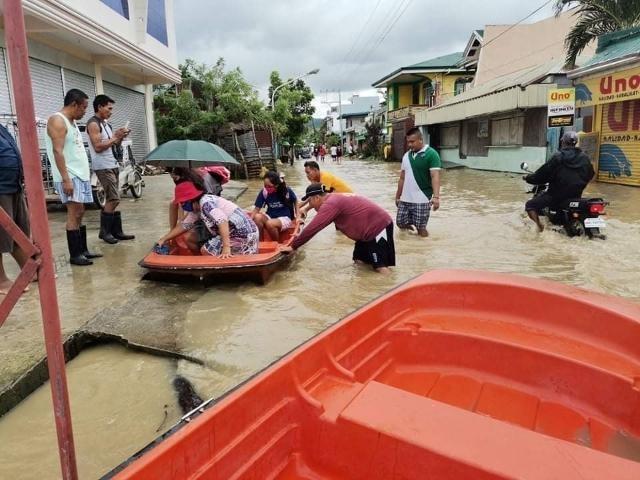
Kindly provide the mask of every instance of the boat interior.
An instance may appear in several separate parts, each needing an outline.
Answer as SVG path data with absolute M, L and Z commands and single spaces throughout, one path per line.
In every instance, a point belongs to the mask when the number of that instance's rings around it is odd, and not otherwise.
M 640 479 L 640 307 L 627 301 L 546 281 L 506 275 L 463 271 L 432 271 L 401 286 L 334 325 L 218 401 L 186 418 L 171 434 L 142 452 L 118 473 L 115 478 L 266 479 L 463 479 L 529 478 Z

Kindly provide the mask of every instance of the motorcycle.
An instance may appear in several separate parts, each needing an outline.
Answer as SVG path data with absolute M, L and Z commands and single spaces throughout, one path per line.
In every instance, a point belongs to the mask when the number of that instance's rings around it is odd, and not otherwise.
M 119 171 L 119 187 L 122 194 L 130 191 L 134 198 L 141 198 L 142 194 L 142 189 L 145 185 L 142 175 L 143 167 L 137 163 L 133 154 L 130 140 L 124 140 L 122 143 L 123 151 L 122 160 L 118 161 Z M 94 202 L 98 208 L 104 208 L 106 201 L 106 197 L 104 189 L 100 183 L 95 172 L 92 172 L 91 180 Z
M 601 233 L 601 229 L 606 228 L 606 221 L 600 217 L 606 215 L 605 207 L 608 203 L 603 198 L 577 198 L 567 200 L 557 208 L 546 208 L 542 211 L 537 212 L 539 215 L 546 216 L 552 225 L 561 226 L 569 237 L 586 235 L 590 239 L 594 238 L 605 239 L 605 235 Z M 526 193 L 533 194 L 534 198 L 539 196 L 546 192 L 548 188 L 548 184 L 532 185 L 530 190 Z M 524 162 L 521 165 L 521 169 L 528 173 L 533 173 L 528 167 L 528 163 Z

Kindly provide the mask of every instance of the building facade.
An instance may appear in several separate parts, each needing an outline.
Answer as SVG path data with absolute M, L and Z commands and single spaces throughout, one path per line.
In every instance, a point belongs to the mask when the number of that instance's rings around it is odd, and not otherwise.
M 571 85 L 564 68 L 565 51 L 564 41 L 567 34 L 578 19 L 571 10 L 532 24 L 502 25 L 488 25 L 482 30 L 474 30 L 459 66 L 477 66 L 472 86 L 463 93 L 415 114 L 415 124 L 424 128 L 429 132 L 431 144 L 441 151 L 442 159 L 477 169 L 519 172 L 521 162 L 526 161 L 533 169 L 542 165 L 559 146 L 560 128 L 547 128 L 548 90 Z M 590 56 L 595 49 L 590 45 L 584 50 L 585 56 Z
M 96 94 L 103 93 L 113 98 L 116 103 L 112 120 L 114 127 L 122 127 L 128 122 L 131 129 L 132 149 L 136 158 L 140 158 L 157 145 L 153 112 L 153 85 L 161 83 L 180 83 L 181 77 L 177 65 L 176 44 L 173 14 L 173 0 L 24 0 L 24 7 L 36 117 L 41 126 L 50 115 L 62 108 L 65 91 L 76 87 L 87 93 L 91 102 Z M 8 121 L 15 115 L 14 98 L 20 91 L 20 86 L 12 85 L 4 42 L 4 36 L 0 36 L 0 117 Z M 94 113 L 90 106 L 85 121 Z
M 640 186 L 640 28 L 634 28 L 604 35 L 598 38 L 598 47 L 596 53 L 584 66 L 569 73 L 569 77 L 573 79 L 576 91 L 576 106 L 579 110 L 582 134 L 581 144 L 594 161 L 598 180 L 604 182 L 636 186 Z
M 392 160 L 400 161 L 406 149 L 406 131 L 415 125 L 415 115 L 419 112 L 443 103 L 461 93 L 468 87 L 473 78 L 473 71 L 466 69 L 459 65 L 463 57 L 462 52 L 439 57 L 398 69 L 375 82 L 373 87 L 387 90 L 387 120 L 385 136 L 390 139 L 392 146 Z

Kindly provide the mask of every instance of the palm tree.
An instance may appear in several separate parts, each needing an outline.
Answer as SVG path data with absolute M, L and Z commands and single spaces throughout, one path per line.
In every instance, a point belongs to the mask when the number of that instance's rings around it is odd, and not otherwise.
M 640 25 L 640 0 L 555 0 L 555 12 L 557 17 L 565 8 L 577 6 L 573 15 L 578 16 L 578 20 L 566 37 L 565 44 L 567 50 L 566 65 L 571 68 L 575 66 L 575 62 L 578 56 L 588 44 L 600 35 L 623 29 Z

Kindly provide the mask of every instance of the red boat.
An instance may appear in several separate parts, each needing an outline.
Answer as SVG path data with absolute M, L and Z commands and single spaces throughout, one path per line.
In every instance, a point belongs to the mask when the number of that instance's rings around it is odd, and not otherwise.
M 187 415 L 179 425 L 110 474 L 108 478 L 125 479 L 416 479 L 551 479 L 636 480 L 640 478 L 640 306 L 625 300 L 547 281 L 500 274 L 460 271 L 431 271 L 379 298 L 323 332 L 223 397 Z
M 169 243 L 170 250 L 168 255 L 161 255 L 152 251 L 139 262 L 140 266 L 147 269 L 146 278 L 171 280 L 180 277 L 197 277 L 205 281 L 252 280 L 260 284 L 265 284 L 274 272 L 283 266 L 293 255 L 280 253 L 279 245 L 290 245 L 294 237 L 299 232 L 300 226 L 296 221 L 293 227 L 281 233 L 281 237 L 279 242 L 272 241 L 265 230 L 265 239 L 259 242 L 259 253 L 248 255 L 237 255 L 223 260 L 214 256 L 193 254 L 188 248 L 181 236 Z

